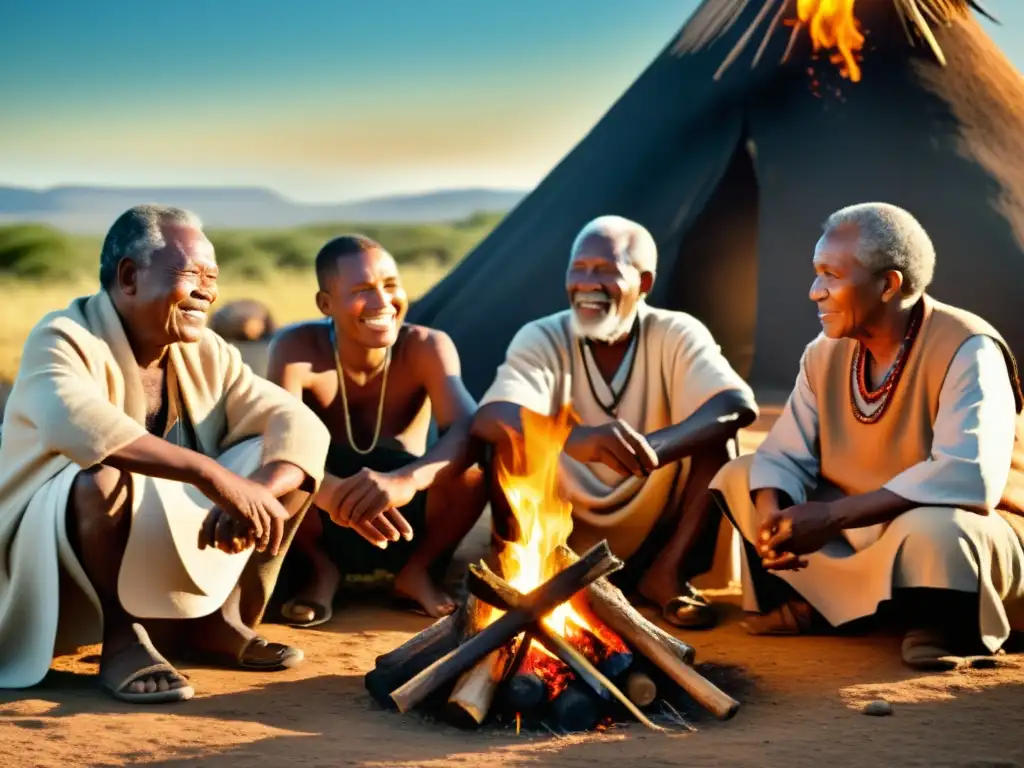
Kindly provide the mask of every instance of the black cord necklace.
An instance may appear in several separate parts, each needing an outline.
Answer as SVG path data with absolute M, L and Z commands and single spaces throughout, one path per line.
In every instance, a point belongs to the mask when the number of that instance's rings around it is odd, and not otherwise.
M 630 383 L 634 370 L 636 361 L 639 354 L 639 341 L 640 320 L 638 316 L 632 325 L 629 335 L 630 345 L 636 344 L 633 350 L 626 376 L 618 392 L 613 389 L 611 383 L 606 384 L 613 395 L 612 403 L 606 404 L 602 401 L 596 390 L 585 352 L 587 347 L 593 348 L 595 343 L 592 339 L 578 340 L 578 344 L 585 374 L 590 392 L 594 400 L 609 417 L 614 419 L 618 418 L 616 411 Z M 596 366 L 596 357 L 594 359 Z

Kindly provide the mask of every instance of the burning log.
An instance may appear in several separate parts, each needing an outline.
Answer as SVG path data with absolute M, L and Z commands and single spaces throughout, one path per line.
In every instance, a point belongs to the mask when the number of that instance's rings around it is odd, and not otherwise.
M 494 622 L 425 668 L 391 693 L 391 697 L 401 712 L 406 712 L 417 705 L 434 691 L 468 669 L 481 659 L 507 643 L 556 607 L 596 580 L 621 568 L 622 562 L 613 556 L 606 542 L 602 541 L 569 566 L 524 597 L 520 606 L 506 613 Z
M 643 707 L 647 706 L 653 702 L 657 696 L 657 686 L 650 676 L 642 672 L 631 672 L 626 683 L 626 694 L 635 705 L 639 707 Z
M 465 635 L 468 616 L 468 602 L 455 612 L 436 621 L 431 626 L 409 639 L 406 643 L 376 659 L 375 668 L 364 677 L 364 684 L 373 699 L 383 707 L 391 708 L 395 706 L 390 694 L 396 688 L 402 685 L 440 658 L 457 648 Z
M 614 697 L 620 701 L 638 721 L 653 730 L 662 730 L 643 715 L 623 693 L 566 640 L 556 633 L 548 630 L 539 620 L 529 626 L 528 632 L 578 675 L 580 679 L 602 698 Z M 469 589 L 477 596 L 495 606 L 506 610 L 515 611 L 527 599 L 482 563 L 478 566 L 470 566 Z
M 700 704 L 720 719 L 727 720 L 735 715 L 740 706 L 738 702 L 702 676 L 691 666 L 695 653 L 693 648 L 655 626 L 636 611 L 623 594 L 606 579 L 599 579 L 591 583 L 586 592 L 592 610 L 602 621 L 656 665 Z M 558 548 L 557 553 L 563 564 L 574 564 L 578 557 L 570 548 L 563 546 Z
M 576 681 L 570 681 L 563 691 L 556 697 L 551 706 L 551 717 L 554 725 L 568 732 L 589 730 L 595 726 L 600 716 L 600 712 L 597 701 L 589 691 Z

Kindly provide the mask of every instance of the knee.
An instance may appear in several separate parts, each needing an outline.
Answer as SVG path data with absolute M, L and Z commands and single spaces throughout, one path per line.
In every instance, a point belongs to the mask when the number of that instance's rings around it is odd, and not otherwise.
M 730 489 L 738 487 L 749 488 L 749 476 L 754 454 L 746 454 L 733 459 L 725 461 L 716 473 L 709 486 L 713 490 L 717 490 L 725 493 Z
M 691 472 L 699 472 L 708 477 L 712 477 L 733 459 L 733 453 L 728 440 L 720 443 L 711 445 L 692 456 L 691 461 Z
M 77 475 L 72 486 L 71 497 L 72 508 L 79 519 L 115 526 L 125 517 L 131 490 L 131 477 L 129 473 L 102 465 L 91 469 L 84 470 Z
M 460 474 L 437 482 L 430 488 L 430 495 L 441 502 L 447 508 L 464 508 L 479 507 L 479 512 L 487 503 L 487 486 L 485 470 L 478 465 L 474 465 Z
M 915 508 L 902 514 L 891 524 L 890 533 L 894 533 L 902 539 L 899 555 L 901 562 L 935 562 L 948 563 L 965 559 L 968 553 L 965 542 L 968 537 L 956 510 L 947 508 Z

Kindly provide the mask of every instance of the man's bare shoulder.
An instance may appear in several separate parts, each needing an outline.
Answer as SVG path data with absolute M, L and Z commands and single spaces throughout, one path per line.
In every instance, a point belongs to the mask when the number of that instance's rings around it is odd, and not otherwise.
M 420 325 L 406 324 L 402 327 L 400 338 L 404 353 L 410 361 L 417 364 L 442 362 L 447 358 L 458 359 L 458 351 L 451 337 L 444 331 Z
M 325 356 L 325 352 L 329 347 L 329 334 L 326 322 L 319 320 L 301 322 L 286 326 L 276 332 L 270 344 L 269 356 L 280 364 L 305 363 L 313 364 Z

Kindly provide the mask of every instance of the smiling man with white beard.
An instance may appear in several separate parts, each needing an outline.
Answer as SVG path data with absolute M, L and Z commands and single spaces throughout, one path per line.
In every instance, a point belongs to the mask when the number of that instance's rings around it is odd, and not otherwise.
M 666 621 L 684 628 L 705 628 L 716 624 L 715 610 L 687 581 L 711 568 L 720 517 L 708 492 L 708 482 L 730 458 L 729 444 L 739 429 L 755 421 L 757 410 L 750 388 L 728 363 L 705 325 L 689 314 L 650 307 L 646 301 L 656 276 L 657 248 L 649 232 L 637 223 L 615 216 L 602 216 L 585 225 L 572 246 L 566 278 L 569 309 L 527 324 L 514 338 L 475 419 L 473 432 L 500 451 L 510 450 L 521 430 L 521 408 L 552 417 L 568 405 L 580 419 L 567 441 L 560 463 L 560 481 L 573 507 L 574 529 L 569 543 L 579 551 L 604 538 L 627 566 L 618 576 L 621 586 L 660 606 Z M 498 527 L 511 510 L 493 482 L 491 503 Z
M 459 355 L 452 341 L 444 332 L 404 323 L 409 303 L 394 259 L 379 243 L 360 235 L 343 235 L 324 244 L 315 260 L 319 286 L 315 301 L 326 320 L 302 323 L 283 330 L 275 339 L 269 352 L 268 377 L 311 406 L 333 436 L 324 481 L 315 502 L 319 513 L 308 515 L 297 534 L 296 551 L 307 558 L 313 574 L 281 610 L 293 626 L 311 627 L 328 621 L 343 575 L 370 575 L 380 570 L 393 576 L 396 603 L 438 618 L 453 611 L 456 603 L 437 584 L 451 555 L 481 514 L 486 503 L 481 469 L 475 466 L 474 445 L 469 430 L 476 404 L 462 383 Z M 428 448 L 428 433 L 432 414 L 443 436 Z

